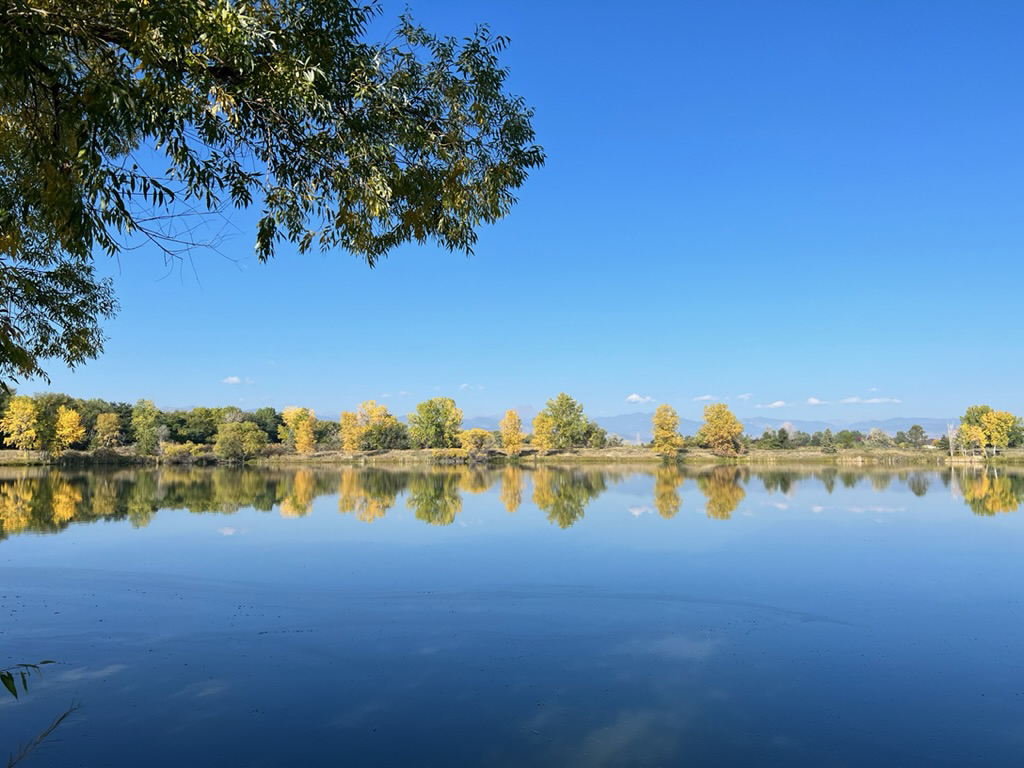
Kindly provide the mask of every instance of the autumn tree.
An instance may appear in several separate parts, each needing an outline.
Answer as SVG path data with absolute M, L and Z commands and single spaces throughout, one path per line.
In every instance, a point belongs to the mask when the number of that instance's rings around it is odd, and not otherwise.
M 291 449 L 303 455 L 314 453 L 316 443 L 314 429 L 316 419 L 313 409 L 291 406 L 285 408 L 282 412 L 282 424 L 279 429 L 281 440 Z
M 538 453 L 542 454 L 554 450 L 554 425 L 550 415 L 547 411 L 542 411 L 535 416 L 532 424 L 533 434 L 531 443 Z
M 987 444 L 991 446 L 994 454 L 1008 446 L 1011 434 L 1016 422 L 1016 418 L 1011 412 L 990 410 L 982 415 L 980 420 Z
M 474 429 L 464 430 L 459 433 L 459 439 L 461 447 L 467 451 L 468 458 L 472 461 L 476 461 L 485 460 L 495 446 L 495 440 L 493 435 L 490 431 L 480 428 L 472 428 Z
M 409 436 L 414 443 L 423 448 L 453 448 L 459 446 L 459 436 L 463 415 L 461 410 L 457 408 L 453 399 L 446 397 L 438 397 L 417 404 L 416 412 L 408 415 Z
M 159 413 L 151 400 L 139 399 L 132 410 L 131 424 L 134 435 L 136 450 L 143 455 L 155 455 L 158 446 L 159 438 L 158 428 L 159 424 Z
M 406 428 L 383 406 L 372 400 L 361 403 L 356 412 L 342 412 L 340 420 L 340 433 L 343 451 L 353 453 L 359 450 L 370 450 L 393 449 L 407 444 Z
M 728 456 L 736 455 L 738 451 L 739 439 L 743 432 L 743 426 L 724 403 L 705 405 L 704 412 L 704 423 L 698 431 L 697 438 L 699 442 L 717 454 Z
M 530 169 L 543 165 L 544 153 L 534 142 L 531 108 L 505 90 L 507 72 L 498 59 L 507 41 L 481 25 L 465 40 L 437 37 L 402 15 L 382 44 L 365 38 L 378 6 L 350 0 L 257 3 L 172 0 L 150 3 L 49 0 L 16 0 L 6 5 L 0 25 L 0 279 L 15 307 L 0 316 L 0 379 L 41 374 L 40 360 L 55 356 L 72 364 L 99 354 L 102 337 L 95 320 L 114 311 L 109 283 L 94 277 L 93 256 L 152 242 L 171 259 L 195 242 L 187 227 L 197 213 L 244 207 L 259 211 L 254 244 L 262 262 L 284 241 L 300 250 L 347 250 L 371 264 L 402 243 L 434 241 L 447 249 L 471 252 L 479 226 L 507 216 Z
M 522 422 L 516 411 L 510 409 L 506 413 L 499 425 L 502 447 L 505 453 L 511 457 L 518 456 L 521 452 L 524 439 L 525 436 L 522 431 Z
M 97 448 L 111 448 L 119 444 L 120 438 L 120 419 L 116 413 L 102 413 L 97 416 L 93 432 L 92 445 Z
M 659 405 L 652 417 L 652 434 L 651 449 L 666 459 L 675 458 L 682 449 L 683 445 L 683 437 L 678 433 L 679 417 L 675 409 L 666 404 Z
M 36 407 L 34 401 L 29 396 L 13 396 L 8 402 L 7 408 L 0 422 L 0 432 L 5 433 L 4 441 L 6 445 L 13 446 L 23 451 L 33 450 L 39 447 L 37 428 L 38 424 Z
M 976 449 L 980 449 L 984 450 L 985 440 L 985 434 L 983 428 L 979 425 L 970 424 L 965 422 L 961 424 L 956 434 L 956 443 L 960 448 L 962 455 L 974 455 Z
M 62 405 L 58 409 L 56 420 L 54 440 L 52 446 L 52 452 L 58 456 L 69 446 L 82 440 L 85 436 L 85 427 L 81 425 L 80 414 L 75 410 Z

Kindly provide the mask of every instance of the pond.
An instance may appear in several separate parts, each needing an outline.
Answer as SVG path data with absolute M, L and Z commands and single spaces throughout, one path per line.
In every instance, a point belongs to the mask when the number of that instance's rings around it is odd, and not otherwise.
M 1024 612 L 1020 593 L 1024 568 L 1024 476 L 1002 471 L 759 471 L 727 466 L 696 471 L 655 468 L 527 468 L 435 470 L 128 470 L 72 473 L 0 469 L 0 666 L 53 658 L 15 699 L 0 688 L 0 755 L 14 753 L 74 704 L 77 708 L 25 761 L 31 766 L 530 765 L 548 766 L 781 765 L 793 766 L 1021 765 L 1024 752 Z

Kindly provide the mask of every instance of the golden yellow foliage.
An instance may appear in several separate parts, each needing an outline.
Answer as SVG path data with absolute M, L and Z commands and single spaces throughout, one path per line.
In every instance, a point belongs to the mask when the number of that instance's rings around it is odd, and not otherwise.
M 502 473 L 501 480 L 501 488 L 500 492 L 501 500 L 509 513 L 515 513 L 521 504 L 523 487 L 524 482 L 522 469 L 510 466 L 505 468 Z
M 719 403 L 709 405 L 704 408 L 704 423 L 698 432 L 697 439 L 717 454 L 731 456 L 737 453 L 738 441 L 743 432 L 743 426 L 736 418 L 725 404 Z
M 682 502 L 677 489 L 684 483 L 684 474 L 678 466 L 659 467 L 655 472 L 655 485 L 654 489 L 655 505 L 660 515 L 666 519 L 670 519 L 678 513 Z
M 541 411 L 533 420 L 533 433 L 532 444 L 538 453 L 545 453 L 551 451 L 554 444 L 554 422 L 550 415 L 545 411 Z
M 294 474 L 290 491 L 280 504 L 280 517 L 289 518 L 301 517 L 308 514 L 312 506 L 312 502 L 315 497 L 315 478 L 313 472 L 309 470 L 299 470 Z
M 0 431 L 5 433 L 4 443 L 24 451 L 31 450 L 38 448 L 37 415 L 35 404 L 31 398 L 26 396 L 14 396 L 9 402 L 3 417 L 0 421 Z
M 51 497 L 52 507 L 52 521 L 58 525 L 68 522 L 74 518 L 78 505 L 82 500 L 82 495 L 76 488 L 66 481 L 55 479 Z
M 357 414 L 353 412 L 346 411 L 341 413 L 340 420 L 340 436 L 343 451 L 347 453 L 354 453 L 358 451 L 362 434 L 364 430 L 359 424 Z
M 59 455 L 70 445 L 83 439 L 85 435 L 85 427 L 81 424 L 79 412 L 60 404 L 57 411 L 54 439 L 52 449 L 54 454 Z
M 17 533 L 28 528 L 31 522 L 33 502 L 38 481 L 27 479 L 22 479 L 0 485 L 0 527 L 5 534 Z
M 505 416 L 499 425 L 503 450 L 509 456 L 516 456 L 521 453 L 523 441 L 525 436 L 522 431 L 522 422 L 516 411 L 511 409 L 506 412 Z
M 989 411 L 982 414 L 981 419 L 981 426 L 988 444 L 995 449 L 1006 448 L 1009 442 L 1010 432 L 1016 423 L 1016 418 L 1012 413 L 1005 411 Z
M 717 467 L 708 472 L 697 476 L 697 486 L 707 498 L 706 511 L 708 517 L 719 519 L 728 519 L 745 497 L 745 491 L 739 482 L 739 472 L 735 468 L 725 467 Z
M 683 446 L 683 438 L 678 432 L 679 418 L 675 410 L 666 403 L 657 408 L 652 418 L 652 435 L 651 449 L 665 458 L 675 458 Z

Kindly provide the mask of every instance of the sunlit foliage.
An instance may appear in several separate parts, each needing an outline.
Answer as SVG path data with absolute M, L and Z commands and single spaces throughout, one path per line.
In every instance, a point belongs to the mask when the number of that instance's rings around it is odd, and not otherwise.
M 37 410 L 32 398 L 25 396 L 15 396 L 10 399 L 5 412 L 0 422 L 0 429 L 5 435 L 4 441 L 6 445 L 12 446 L 24 451 L 35 449 L 39 447 Z
M 743 432 L 743 426 L 724 403 L 705 405 L 704 412 L 704 423 L 700 428 L 697 435 L 697 440 L 717 454 L 725 456 L 732 456 L 738 453 L 739 439 Z

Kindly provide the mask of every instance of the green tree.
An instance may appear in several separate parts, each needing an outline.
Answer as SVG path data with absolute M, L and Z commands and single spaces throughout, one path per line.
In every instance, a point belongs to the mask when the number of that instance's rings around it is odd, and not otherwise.
M 360 435 L 359 449 L 364 451 L 379 450 L 407 450 L 410 445 L 408 430 L 407 426 L 393 418 L 392 419 L 371 424 Z
M 548 431 L 547 450 L 564 450 L 587 445 L 589 440 L 598 428 L 596 424 L 588 421 L 584 414 L 583 406 L 565 393 L 561 393 L 554 398 L 547 400 L 546 408 L 542 411 L 547 421 L 542 423 Z M 536 419 L 533 425 L 537 433 Z
M 96 318 L 114 311 L 108 282 L 96 281 L 91 268 L 94 252 L 112 253 L 147 240 L 174 256 L 180 251 L 181 213 L 235 207 L 259 208 L 255 245 L 261 261 L 271 256 L 280 241 L 292 242 L 300 251 L 344 249 L 371 263 L 402 243 L 434 240 L 448 249 L 470 252 L 479 226 L 507 215 L 530 169 L 543 164 L 544 152 L 533 143 L 532 110 L 505 90 L 506 71 L 497 59 L 507 40 L 482 27 L 464 41 L 435 37 L 403 15 L 387 44 L 364 39 L 376 7 L 351 0 L 258 3 L 175 0 L 143 4 L 105 0 L 14 0 L 5 7 L 0 32 L 0 213 L 0 283 L 24 282 L 15 292 L 18 310 L 1 318 L 0 376 L 40 374 L 39 360 L 54 355 L 74 364 L 101 351 Z
M 906 434 L 907 442 L 915 448 L 918 449 L 922 448 L 928 441 L 927 435 L 921 425 L 915 424 L 908 429 Z
M 214 453 L 221 459 L 243 461 L 261 453 L 268 443 L 268 435 L 253 422 L 228 422 L 219 425 L 214 445 Z
M 820 444 L 822 453 L 827 454 L 833 454 L 837 452 L 831 429 L 826 428 L 822 435 Z
M 458 448 L 463 415 L 461 410 L 457 408 L 454 399 L 446 397 L 438 397 L 419 403 L 414 413 L 408 415 L 409 436 L 412 442 L 423 448 Z
M 873 449 L 890 449 L 894 447 L 894 442 L 892 438 L 887 435 L 884 431 L 879 428 L 872 428 L 868 436 L 865 441 L 866 446 Z
M 982 428 L 982 417 L 993 410 L 989 405 L 973 405 L 968 407 L 963 417 L 961 417 L 961 424 L 974 427 Z
M 137 452 L 143 455 L 154 455 L 157 450 L 159 439 L 158 429 L 159 425 L 159 413 L 151 400 L 139 399 L 132 410 L 131 425 Z
M 677 457 L 683 446 L 683 437 L 678 433 L 679 417 L 675 409 L 665 403 L 658 406 L 652 417 L 652 434 L 651 449 L 663 457 L 669 459 Z

